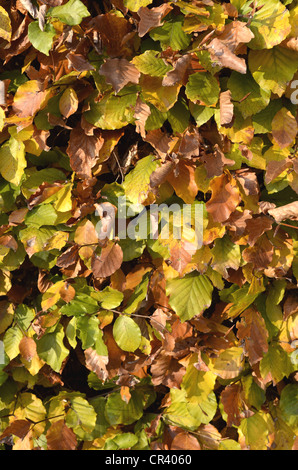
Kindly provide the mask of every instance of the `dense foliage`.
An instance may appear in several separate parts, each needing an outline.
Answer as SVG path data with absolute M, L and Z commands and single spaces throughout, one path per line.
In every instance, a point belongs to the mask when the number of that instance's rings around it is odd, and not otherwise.
M 298 51 L 298 7 L 295 0 L 167 1 L 155 0 L 0 0 L 0 221 L 0 448 L 60 450 L 119 449 L 279 449 L 294 449 L 298 425 L 297 399 L 298 159 L 297 155 Z M 191 208 L 191 222 L 181 236 L 149 237 L 145 228 L 151 204 Z M 203 214 L 203 244 L 197 247 L 194 213 Z M 130 221 L 135 238 L 120 235 Z M 161 210 L 158 223 L 160 229 L 164 215 Z M 175 215 L 168 214 L 177 229 Z

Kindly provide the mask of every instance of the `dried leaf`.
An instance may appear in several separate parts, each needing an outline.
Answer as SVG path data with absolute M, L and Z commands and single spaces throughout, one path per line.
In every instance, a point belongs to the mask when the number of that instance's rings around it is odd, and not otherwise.
M 134 65 L 123 58 L 114 58 L 112 59 L 107 59 L 104 64 L 100 68 L 99 73 L 105 76 L 107 83 L 112 85 L 117 94 L 123 87 L 129 83 L 137 84 L 139 81 L 140 73 Z
M 94 253 L 92 257 L 91 265 L 93 274 L 96 278 L 105 278 L 110 276 L 120 268 L 123 260 L 123 253 L 121 247 L 117 244 L 111 241 L 107 245 L 106 247 L 102 248 L 100 256 Z
M 49 450 L 63 450 L 61 451 L 70 450 L 75 450 L 77 446 L 77 441 L 75 433 L 66 425 L 63 419 L 61 419 L 52 423 L 46 434 L 47 441 L 47 445 Z

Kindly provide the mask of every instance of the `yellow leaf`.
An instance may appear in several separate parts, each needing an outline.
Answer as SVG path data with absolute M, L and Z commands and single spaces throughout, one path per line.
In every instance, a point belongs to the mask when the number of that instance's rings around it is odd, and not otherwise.
M 11 23 L 10 18 L 6 10 L 1 6 L 0 7 L 0 37 L 1 37 L 7 41 L 10 41 L 11 37 Z
M 273 119 L 272 124 L 272 129 L 273 141 L 282 149 L 290 146 L 294 141 L 296 137 L 298 128 L 297 123 L 295 118 L 288 109 L 283 107 L 277 113 Z
M 3 178 L 13 184 L 17 186 L 20 184 L 23 174 L 24 169 L 26 168 L 27 164 L 25 156 L 25 148 L 23 143 L 12 137 L 0 148 L 0 172 Z
M 43 249 L 47 251 L 54 249 L 56 249 L 61 250 L 65 245 L 70 235 L 66 232 L 58 231 L 55 235 L 48 240 L 44 246 Z
M 67 118 L 76 112 L 78 108 L 79 102 L 78 97 L 75 91 L 72 87 L 70 87 L 65 90 L 60 99 L 59 104 L 59 108 L 62 115 L 66 118 Z
M 53 205 L 57 211 L 62 212 L 66 212 L 71 211 L 72 207 L 72 184 L 68 183 L 61 189 L 55 194 L 55 201 Z
M 143 75 L 140 79 L 140 84 L 142 88 L 142 95 L 145 101 L 150 103 L 154 105 L 159 111 L 163 112 L 167 112 L 177 102 L 178 94 L 182 84 L 174 84 L 176 85 L 166 87 L 162 85 L 162 77 L 154 77 L 147 75 Z
M 60 290 L 64 285 L 65 281 L 58 281 L 58 282 L 54 284 L 43 294 L 41 304 L 42 310 L 45 311 L 47 310 L 53 306 L 59 301 L 61 297 Z

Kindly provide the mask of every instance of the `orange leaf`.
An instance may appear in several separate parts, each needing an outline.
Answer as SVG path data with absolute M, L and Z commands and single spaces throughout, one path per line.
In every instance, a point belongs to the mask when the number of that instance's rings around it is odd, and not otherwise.
M 28 337 L 24 336 L 26 337 L 23 337 L 19 344 L 19 350 L 21 355 L 26 361 L 30 362 L 36 355 L 36 344 L 33 338 Z
M 179 432 L 174 438 L 171 445 L 171 451 L 174 450 L 201 450 L 200 444 L 199 443 L 195 436 L 191 435 L 190 433 L 184 432 Z
M 194 165 L 183 160 L 180 160 L 176 168 L 177 172 L 173 172 L 169 175 L 167 179 L 173 187 L 177 195 L 182 198 L 185 203 L 189 204 L 193 203 L 198 192 L 198 188 L 197 184 L 195 180 L 195 167 Z
M 103 278 L 111 276 L 115 271 L 120 268 L 123 260 L 123 253 L 121 247 L 117 244 L 111 241 L 102 249 L 100 256 L 96 255 L 96 253 L 93 254 L 91 265 L 92 271 L 95 278 Z
M 232 212 L 234 212 L 241 200 L 238 188 L 236 182 L 232 178 L 225 174 L 213 179 L 210 184 L 212 195 L 210 199 L 206 204 L 206 208 L 208 212 L 212 215 L 213 220 L 216 222 L 223 222 L 228 219 Z
M 75 435 L 73 431 L 69 428 L 65 424 L 64 420 L 58 420 L 51 425 L 46 434 L 48 450 L 63 450 L 61 451 L 70 450 L 75 450 L 77 445 L 77 440 Z

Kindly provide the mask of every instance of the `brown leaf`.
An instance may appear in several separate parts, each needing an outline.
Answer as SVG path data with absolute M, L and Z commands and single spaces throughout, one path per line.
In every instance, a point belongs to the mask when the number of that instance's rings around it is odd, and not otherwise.
M 105 62 L 99 69 L 99 74 L 104 75 L 107 83 L 112 85 L 117 94 L 123 87 L 129 83 L 137 84 L 139 82 L 140 74 L 138 70 L 134 65 L 123 58 L 108 58 Z
M 29 362 L 35 357 L 37 352 L 35 340 L 34 342 L 33 338 L 32 338 L 24 336 L 21 340 L 19 346 L 19 350 L 21 355 L 25 360 Z
M 12 235 L 7 234 L 0 237 L 0 245 L 1 245 L 8 248 L 14 250 L 12 251 L 16 252 L 18 248 L 18 244 Z
M 220 148 L 218 144 L 215 144 L 214 148 L 214 152 L 212 154 L 202 155 L 201 159 L 204 163 L 205 168 L 207 173 L 207 179 L 212 178 L 215 176 L 221 176 L 226 165 L 230 166 L 236 164 L 233 160 L 226 158 L 223 152 Z
M 183 157 L 183 158 L 192 159 L 195 157 L 199 156 L 199 149 L 202 142 L 201 136 L 197 130 L 198 129 L 193 129 L 191 130 L 187 129 L 183 134 L 180 140 L 179 145 L 177 152 L 177 155 L 179 155 Z
M 73 265 L 77 262 L 79 258 L 78 253 L 78 246 L 72 246 L 59 256 L 56 262 L 57 267 L 65 268 L 69 267 Z
M 20 208 L 22 209 L 18 209 L 12 212 L 11 213 L 8 220 L 10 225 L 18 225 L 22 223 L 25 219 L 26 216 L 28 212 L 28 209 L 26 208 Z
M 225 26 L 222 33 L 218 36 L 221 42 L 225 44 L 232 52 L 236 52 L 239 46 L 245 43 L 249 43 L 254 37 L 253 32 L 248 28 L 244 22 L 240 21 L 233 21 Z
M 240 58 L 230 50 L 228 46 L 226 46 L 224 42 L 217 38 L 216 38 L 211 41 L 207 47 L 208 52 L 209 51 L 212 62 L 219 66 L 231 69 L 236 71 L 242 74 L 246 74 L 247 68 L 246 63 L 244 59 Z
M 223 126 L 230 124 L 233 118 L 234 114 L 234 106 L 231 99 L 231 92 L 232 91 L 228 90 L 227 91 L 220 93 L 220 125 Z
M 213 179 L 210 184 L 212 195 L 210 199 L 206 204 L 206 208 L 208 212 L 212 215 L 213 220 L 216 222 L 223 222 L 228 219 L 232 212 L 234 212 L 240 201 L 239 191 L 234 180 L 224 173 L 223 175 Z
M 165 182 L 168 176 L 173 170 L 175 165 L 173 161 L 167 161 L 164 163 L 154 171 L 151 173 L 150 178 L 150 188 L 155 189 L 159 187 L 163 182 Z
M 77 441 L 76 436 L 72 430 L 66 425 L 63 419 L 53 422 L 46 434 L 48 450 L 59 450 L 63 451 L 70 450 L 75 450 L 77 446 Z
M 298 220 L 298 201 L 296 201 L 286 205 L 272 209 L 268 210 L 268 212 L 275 220 L 278 223 L 286 219 L 288 219 L 296 221 Z
M 59 293 L 62 299 L 67 303 L 71 302 L 74 298 L 76 293 L 75 289 L 73 288 L 71 284 L 70 284 L 66 281 L 62 288 L 60 289 Z
M 242 187 L 244 192 L 246 196 L 253 195 L 258 195 L 260 191 L 259 184 L 258 182 L 256 173 L 247 168 L 244 168 L 236 171 L 236 179 L 238 180 Z
M 161 20 L 171 11 L 173 7 L 166 3 L 164 3 L 158 7 L 154 7 L 150 9 L 146 7 L 141 7 L 137 13 L 140 19 L 138 26 L 138 33 L 140 37 L 142 37 L 153 28 L 160 26 L 163 24 Z
M 272 222 L 269 217 L 268 217 L 264 215 L 260 215 L 252 218 L 246 222 L 246 227 L 245 234 L 248 234 L 247 243 L 251 246 L 253 246 L 260 237 L 267 231 L 271 230 L 272 226 Z
M 127 404 L 128 404 L 131 398 L 130 390 L 129 386 L 122 385 L 120 391 L 121 399 Z
M 152 382 L 155 386 L 163 384 L 164 386 L 172 388 L 179 388 L 185 373 L 185 367 L 181 366 L 178 361 L 169 355 L 165 351 L 161 351 L 159 355 L 154 360 L 150 368 L 152 377 Z
M 84 55 L 71 52 L 66 55 L 70 65 L 71 66 L 76 70 L 80 72 L 86 71 L 90 71 L 95 70 L 94 66 L 89 63 Z
M 89 259 L 91 257 L 99 242 L 97 233 L 94 224 L 88 219 L 84 219 L 77 227 L 75 231 L 74 238 L 75 243 L 80 246 L 79 250 L 79 254 L 81 258 L 85 259 Z
M 103 248 L 99 257 L 95 252 L 92 258 L 91 265 L 92 271 L 95 278 L 105 278 L 111 276 L 116 270 L 120 268 L 123 260 L 123 253 L 121 247 L 117 244 L 111 241 Z
M 286 320 L 292 315 L 296 314 L 298 311 L 298 295 L 297 291 L 292 291 L 294 292 L 289 292 L 283 306 L 283 319 Z
M 191 163 L 181 159 L 175 169 L 175 172 L 170 173 L 167 179 L 173 187 L 177 195 L 187 204 L 193 203 L 198 192 L 198 187 L 195 178 L 195 166 Z
M 111 57 L 120 57 L 126 55 L 129 51 L 129 43 L 134 38 L 130 34 L 132 30 L 132 24 L 124 18 L 122 18 L 110 12 L 105 14 L 94 17 L 88 24 L 88 32 L 93 38 L 95 33 L 98 33 L 103 45 L 106 49 L 107 55 Z
M 19 117 L 27 117 L 31 116 L 33 117 L 40 108 L 46 97 L 47 93 L 44 89 L 44 85 L 36 80 L 31 80 L 20 86 L 17 91 L 14 97 L 13 110 L 15 114 Z
M 199 443 L 195 436 L 194 436 L 189 433 L 185 432 L 181 432 L 177 434 L 176 435 L 173 440 L 171 446 L 171 451 L 176 450 L 184 450 L 182 451 L 189 450 L 201 450 L 200 444 Z
M 17 419 L 11 423 L 0 436 L 0 441 L 11 435 L 14 435 L 20 438 L 20 439 L 24 439 L 28 432 L 32 424 L 31 422 L 25 419 Z
M 191 56 L 189 54 L 185 54 L 177 60 L 174 66 L 174 69 L 169 71 L 165 76 L 163 79 L 162 84 L 164 86 L 172 86 L 178 83 L 182 83 L 185 84 L 187 73 L 188 68 L 191 60 Z
M 283 108 L 279 110 L 272 120 L 272 130 L 273 142 L 281 148 L 285 148 L 290 146 L 294 140 L 297 135 L 298 127 L 295 117 L 292 114 L 287 108 L 283 107 Z
M 103 356 L 98 354 L 95 350 L 91 348 L 88 348 L 84 351 L 86 363 L 87 370 L 88 369 L 95 373 L 99 379 L 103 381 L 103 382 L 107 380 L 108 376 L 108 373 L 106 367 L 109 360 L 108 356 Z
M 269 184 L 283 172 L 287 169 L 291 167 L 291 161 L 288 157 L 284 160 L 278 161 L 269 161 L 266 166 L 265 181 L 266 184 Z
M 249 247 L 245 248 L 242 254 L 243 259 L 248 263 L 252 263 L 256 269 L 260 269 L 267 268 L 271 262 L 273 258 L 274 248 L 272 244 L 265 234 L 258 238 L 254 245 Z
M 241 401 L 240 395 L 241 389 L 240 385 L 236 384 L 232 384 L 234 385 L 229 385 L 225 387 L 220 396 L 223 406 L 224 410 L 227 415 L 227 427 L 235 426 L 239 426 L 241 421 L 240 409 Z
M 144 140 L 146 136 L 145 127 L 146 122 L 151 113 L 151 110 L 149 106 L 141 100 L 139 96 L 138 97 L 136 103 L 134 115 L 136 128 L 136 132 L 140 133 Z
M 157 152 L 160 157 L 164 160 L 168 153 L 170 149 L 170 144 L 173 140 L 171 136 L 165 133 L 160 129 L 158 129 L 147 132 L 146 139 L 146 141 L 150 143 L 154 148 Z
M 252 215 L 249 211 L 245 209 L 243 212 L 237 211 L 233 212 L 226 222 L 225 221 L 224 225 L 227 225 L 232 232 L 235 232 L 235 237 L 239 237 L 243 234 L 245 230 L 247 225 L 247 221 L 251 219 Z
M 36 205 L 41 203 L 51 196 L 53 196 L 56 192 L 60 191 L 62 187 L 61 183 L 56 182 L 51 184 L 49 183 L 42 183 L 34 194 L 32 194 L 28 200 L 27 205 L 28 209 L 30 210 Z
M 268 351 L 268 338 L 269 334 L 264 320 L 260 313 L 253 307 L 251 307 L 243 312 L 241 315 L 241 322 L 237 322 L 236 326 L 238 329 L 237 333 L 237 337 L 244 342 L 244 350 L 249 359 L 250 364 L 252 365 L 260 361 L 265 353 Z
M 103 145 L 104 141 L 99 130 L 95 131 L 93 135 L 87 135 L 79 124 L 71 132 L 68 146 L 66 151 L 70 158 L 70 164 L 73 170 L 77 173 L 79 177 L 86 178 L 90 178 L 92 175 L 92 169 L 96 164 L 100 149 Z

